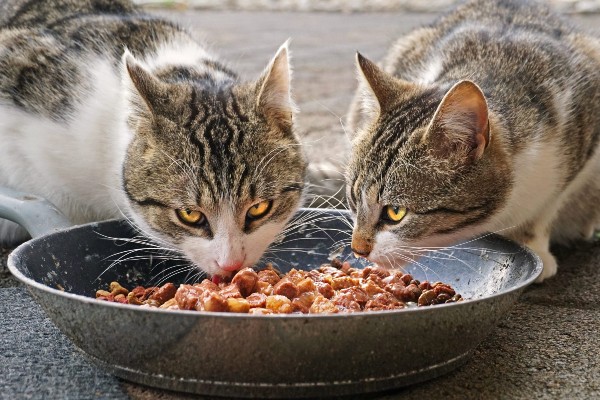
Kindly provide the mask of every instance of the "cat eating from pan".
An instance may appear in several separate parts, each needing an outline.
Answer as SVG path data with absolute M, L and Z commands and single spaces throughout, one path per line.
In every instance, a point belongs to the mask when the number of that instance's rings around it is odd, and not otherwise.
M 306 161 L 294 130 L 287 45 L 282 46 L 256 81 L 242 82 L 234 72 L 208 52 L 190 34 L 173 23 L 146 15 L 128 1 L 104 1 L 64 0 L 52 2 L 10 1 L 0 4 L 0 186 L 40 195 L 54 203 L 74 224 L 119 217 L 123 211 L 146 236 L 156 241 L 161 247 L 183 253 L 196 267 L 213 276 L 226 276 L 242 268 L 254 265 L 297 210 L 303 198 Z M 0 243 L 13 243 L 26 237 L 23 230 L 9 221 L 0 220 Z
M 557 263 L 549 248 L 550 243 L 591 238 L 600 221 L 600 155 L 597 148 L 600 135 L 600 47 L 598 39 L 580 32 L 542 3 L 512 0 L 476 0 L 463 4 L 431 25 L 418 29 L 397 41 L 380 67 L 359 54 L 357 58 L 360 87 L 351 111 L 350 124 L 355 135 L 351 160 L 347 169 L 347 197 L 355 218 L 352 246 L 354 252 L 382 265 L 397 266 L 410 261 L 427 249 L 462 242 L 487 232 L 497 232 L 528 246 L 540 256 L 544 266 L 538 282 L 550 277 L 557 272 Z

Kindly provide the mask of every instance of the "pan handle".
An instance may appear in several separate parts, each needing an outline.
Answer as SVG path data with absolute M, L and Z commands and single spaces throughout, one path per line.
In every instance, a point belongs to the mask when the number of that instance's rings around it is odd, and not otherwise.
M 34 238 L 59 230 L 72 226 L 70 222 L 54 205 L 44 198 L 34 195 L 23 193 L 0 186 L 0 218 L 8 219 L 22 226 Z

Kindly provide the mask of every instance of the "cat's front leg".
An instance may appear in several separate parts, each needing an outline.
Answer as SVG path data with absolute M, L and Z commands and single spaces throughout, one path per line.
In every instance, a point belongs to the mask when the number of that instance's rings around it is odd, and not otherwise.
M 542 283 L 544 280 L 553 276 L 557 273 L 557 262 L 555 258 L 549 250 L 550 238 L 549 234 L 539 233 L 532 235 L 531 238 L 523 243 L 527 246 L 539 256 L 543 264 L 543 270 L 539 277 L 536 279 L 536 283 Z

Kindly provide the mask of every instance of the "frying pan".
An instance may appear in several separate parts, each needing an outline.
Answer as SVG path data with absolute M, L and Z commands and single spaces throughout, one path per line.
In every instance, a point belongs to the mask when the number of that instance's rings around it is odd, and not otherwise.
M 13 220 L 24 226 L 34 238 L 18 247 L 9 257 L 8 266 L 11 272 L 22 281 L 57 326 L 92 362 L 125 379 L 155 387 L 209 395 L 263 398 L 283 397 L 292 398 L 349 395 L 390 389 L 427 380 L 448 372 L 465 362 L 470 354 L 507 311 L 523 290 L 541 273 L 542 264 L 534 253 L 500 236 L 489 235 L 440 251 L 435 251 L 404 269 L 419 279 L 448 282 L 468 300 L 457 303 L 389 311 L 318 315 L 285 315 L 257 316 L 238 314 L 162 310 L 98 301 L 92 298 L 96 290 L 115 280 L 130 288 L 138 284 L 148 286 L 178 270 L 178 262 L 144 253 L 147 247 L 131 239 L 137 234 L 127 222 L 115 220 L 72 227 L 56 208 L 42 199 L 0 188 L 0 217 Z M 282 272 L 293 268 L 313 268 L 329 260 L 331 249 L 350 236 L 348 212 L 323 209 L 301 209 L 299 214 L 307 223 L 291 232 L 266 255 L 273 256 Z M 167 277 L 172 282 L 184 282 L 190 273 L 184 271 Z M 349 249 L 341 249 L 341 258 L 350 257 Z

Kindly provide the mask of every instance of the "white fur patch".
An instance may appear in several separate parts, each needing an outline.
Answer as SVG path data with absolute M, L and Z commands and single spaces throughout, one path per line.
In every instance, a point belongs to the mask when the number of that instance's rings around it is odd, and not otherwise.
M 48 198 L 75 224 L 119 216 L 115 202 L 120 203 L 120 165 L 129 139 L 120 110 L 121 100 L 119 79 L 109 62 L 101 59 L 96 59 L 84 64 L 95 66 L 90 70 L 93 87 L 91 95 L 81 99 L 82 103 L 74 113 L 71 121 L 67 123 L 51 121 L 46 118 L 24 112 L 9 105 L 0 103 L 0 184 L 20 191 L 38 194 Z
M 439 75 L 442 70 L 442 62 L 439 58 L 429 59 L 428 61 L 426 69 L 420 73 L 417 82 L 426 85 L 434 83 L 438 79 Z
M 193 236 L 188 236 L 180 246 L 187 256 L 199 269 L 206 271 L 210 276 L 215 274 L 225 276 L 230 275 L 231 271 L 225 271 L 221 267 L 234 264 L 242 264 L 242 268 L 253 266 L 261 257 L 267 248 L 284 227 L 286 222 L 276 223 L 266 223 L 249 234 L 244 233 L 237 223 L 237 217 L 229 204 L 225 203 L 217 214 L 209 220 L 214 236 L 212 240 Z

